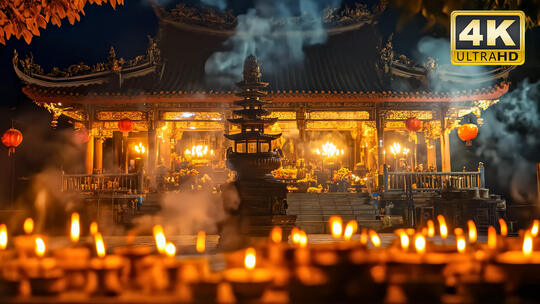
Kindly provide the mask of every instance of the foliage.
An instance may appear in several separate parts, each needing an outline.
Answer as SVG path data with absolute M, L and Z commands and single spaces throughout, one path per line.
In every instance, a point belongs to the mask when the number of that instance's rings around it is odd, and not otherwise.
M 401 15 L 397 23 L 398 30 L 403 29 L 407 21 L 417 14 L 421 13 L 428 21 L 427 28 L 431 27 L 436 24 L 441 25 L 448 28 L 450 23 L 450 15 L 452 11 L 457 10 L 521 10 L 525 12 L 526 16 L 526 26 L 530 28 L 540 25 L 540 0 L 392 0 L 394 6 L 401 8 Z
M 3 44 L 13 36 L 19 40 L 22 36 L 28 45 L 34 36 L 40 36 L 40 28 L 44 30 L 49 22 L 60 27 L 62 19 L 67 18 L 69 23 L 73 25 L 76 21 L 80 21 L 80 14 L 85 15 L 84 8 L 87 3 L 100 5 L 104 3 L 109 3 L 115 9 L 117 4 L 122 6 L 125 0 L 0 0 L 0 43 Z

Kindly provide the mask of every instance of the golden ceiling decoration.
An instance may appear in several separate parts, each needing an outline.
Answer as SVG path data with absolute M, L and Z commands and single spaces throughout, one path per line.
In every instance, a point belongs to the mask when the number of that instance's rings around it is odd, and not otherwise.
M 277 112 L 273 112 L 269 115 L 267 117 L 273 118 L 277 118 L 281 120 L 296 120 L 296 112 L 285 112 L 275 111 Z
M 81 110 L 64 110 L 62 114 L 68 117 L 78 121 L 86 121 L 87 119 L 87 115 Z
M 385 129 L 405 129 L 405 122 L 403 121 L 385 121 Z
M 184 120 L 199 120 L 222 121 L 222 113 L 218 112 L 201 112 L 196 111 L 192 112 L 163 112 L 161 116 L 163 120 L 181 121 Z
M 392 120 L 405 120 L 409 118 L 415 117 L 421 120 L 429 120 L 433 119 L 433 115 L 432 111 L 407 110 L 391 110 L 386 112 L 385 119 Z
M 367 111 L 316 111 L 308 113 L 308 118 L 312 120 L 370 120 L 370 113 Z
M 129 119 L 133 121 L 138 121 L 145 120 L 147 119 L 146 114 L 145 112 L 137 111 L 101 111 L 97 113 L 97 118 L 98 120 L 107 121 L 118 121 L 124 119 Z
M 175 127 L 182 130 L 186 131 L 190 131 L 190 130 L 194 131 L 201 130 L 206 131 L 223 130 L 224 126 L 225 125 L 221 122 L 217 121 L 177 121 L 179 122 L 175 122 Z
M 306 125 L 306 129 L 309 130 L 345 130 L 356 129 L 357 127 L 357 122 L 355 121 L 332 121 L 328 120 L 330 121 L 308 121 Z

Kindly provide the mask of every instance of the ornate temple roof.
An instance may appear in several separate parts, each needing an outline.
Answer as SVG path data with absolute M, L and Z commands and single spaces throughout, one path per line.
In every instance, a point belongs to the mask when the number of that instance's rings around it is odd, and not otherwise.
M 512 67 L 490 67 L 475 73 L 457 72 L 453 67 L 439 66 L 434 61 L 423 64 L 415 63 L 404 56 L 394 54 L 390 38 L 384 46 L 375 27 L 367 22 L 363 23 L 350 21 L 355 27 L 329 35 L 325 43 L 304 47 L 304 57 L 301 62 L 270 69 L 264 67 L 270 63 L 262 62 L 264 71 L 263 82 L 269 82 L 268 97 L 274 101 L 305 102 L 348 101 L 369 101 L 373 102 L 402 101 L 436 102 L 496 99 L 508 90 L 506 79 Z M 93 103 L 97 104 L 171 102 L 234 102 L 237 91 L 233 83 L 229 85 L 221 85 L 208 80 L 205 73 L 205 63 L 214 52 L 227 50 L 227 35 L 217 35 L 211 32 L 202 32 L 176 24 L 161 22 L 159 41 L 150 38 L 148 50 L 145 54 L 129 60 L 117 57 L 112 48 L 108 61 L 91 66 L 82 63 L 71 66 L 64 70 L 56 69 L 46 72 L 30 57 L 23 59 L 16 53 L 13 59 L 14 71 L 26 85 L 22 91 L 36 102 Z M 442 87 L 432 85 L 434 81 L 446 85 Z M 173 17 L 161 17 L 168 20 Z

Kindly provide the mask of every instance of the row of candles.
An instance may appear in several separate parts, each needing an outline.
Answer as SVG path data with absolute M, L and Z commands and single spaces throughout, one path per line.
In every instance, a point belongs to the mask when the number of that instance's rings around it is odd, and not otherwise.
M 8 248 L 8 234 L 6 225 L 0 224 L 0 267 L 2 275 L 0 285 L 4 291 L 16 295 L 54 295 L 70 290 L 96 295 L 118 295 L 127 289 L 166 293 L 177 296 L 181 286 L 189 285 L 187 299 L 204 300 L 219 298 L 218 285 L 229 284 L 235 297 L 240 300 L 260 298 L 268 288 L 287 291 L 290 300 L 320 300 L 328 297 L 341 299 L 355 297 L 380 301 L 385 298 L 388 285 L 401 285 L 409 301 L 418 295 L 440 297 L 448 286 L 467 286 L 465 293 L 469 296 L 482 295 L 494 285 L 499 293 L 508 283 L 514 292 L 522 286 L 533 283 L 540 285 L 540 277 L 536 278 L 540 265 L 540 255 L 533 251 L 539 242 L 540 221 L 535 220 L 530 229 L 522 232 L 520 238 L 508 238 L 505 220 L 499 219 L 500 233 L 492 226 L 488 227 L 486 244 L 477 242 L 478 232 L 473 221 L 467 222 L 467 234 L 463 228 L 454 228 L 455 241 L 450 241 L 448 225 L 442 215 L 437 216 L 436 223 L 429 219 L 421 229 L 399 229 L 395 231 L 396 237 L 389 247 L 383 248 L 382 239 L 374 230 L 360 229 L 354 219 L 344 224 L 339 216 L 329 217 L 329 229 L 335 242 L 320 244 L 310 244 L 307 234 L 299 228 L 293 228 L 290 234 L 290 243 L 283 242 L 282 229 L 274 226 L 268 239 L 254 243 L 252 247 L 240 251 L 224 253 L 227 266 L 224 270 L 211 269 L 206 253 L 206 232 L 198 232 L 195 245 L 197 257 L 178 257 L 175 244 L 167 240 L 162 226 L 154 225 L 153 232 L 155 247 L 134 244 L 116 247 L 111 254 L 107 254 L 106 245 L 96 223 L 89 225 L 93 243 L 81 242 L 80 216 L 76 213 L 71 215 L 70 234 L 72 245 L 58 249 L 48 257 L 45 237 L 33 234 L 33 221 L 30 217 L 23 222 L 24 235 L 14 236 L 14 250 Z M 475 289 L 470 286 L 482 286 Z

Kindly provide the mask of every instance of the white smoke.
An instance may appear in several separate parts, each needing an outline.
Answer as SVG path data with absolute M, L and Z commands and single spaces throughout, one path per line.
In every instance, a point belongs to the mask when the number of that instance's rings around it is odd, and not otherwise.
M 238 23 L 234 34 L 225 43 L 228 51 L 214 53 L 206 62 L 205 69 L 208 81 L 215 85 L 232 86 L 241 74 L 244 60 L 249 54 L 254 54 L 263 65 L 266 72 L 292 64 L 301 62 L 304 56 L 303 47 L 325 42 L 327 37 L 323 24 L 323 10 L 327 7 L 337 7 L 341 0 L 257 0 L 254 8 L 248 10 L 246 14 L 238 15 Z M 291 21 L 292 17 L 298 17 Z
M 531 203 L 536 202 L 536 163 L 540 161 L 538 153 L 540 146 L 540 117 L 538 101 L 540 100 L 540 81 L 532 84 L 526 79 L 513 90 L 502 97 L 499 103 L 488 109 L 483 115 L 484 123 L 480 130 L 479 137 L 475 142 L 477 155 L 488 162 L 489 167 L 496 172 L 497 177 L 498 188 L 508 188 L 513 200 L 518 203 Z

